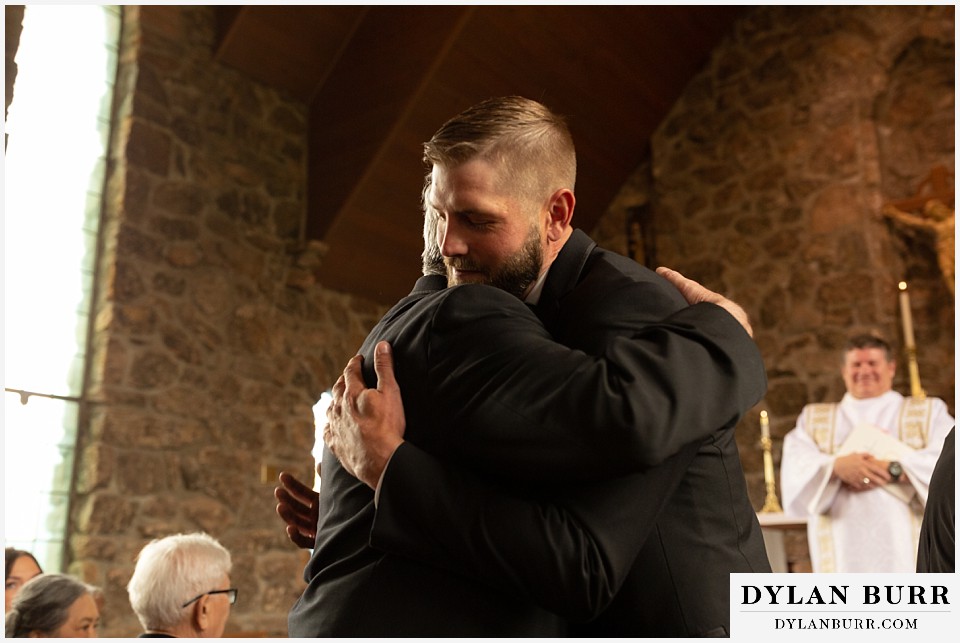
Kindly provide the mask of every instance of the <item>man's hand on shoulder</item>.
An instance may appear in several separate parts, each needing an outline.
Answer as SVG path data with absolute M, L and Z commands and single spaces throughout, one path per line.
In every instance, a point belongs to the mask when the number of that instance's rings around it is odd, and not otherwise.
M 405 419 L 400 391 L 394 376 L 391 348 L 387 342 L 380 342 L 375 349 L 374 365 L 378 380 L 377 389 L 368 389 L 364 384 L 361 367 L 363 358 L 358 355 L 351 359 L 332 390 L 333 400 L 327 410 L 328 421 L 323 433 L 324 442 L 338 458 L 346 471 L 375 490 L 387 463 L 402 442 L 405 429 Z
M 714 304 L 724 309 L 734 317 L 743 327 L 749 336 L 753 337 L 752 327 L 749 321 L 747 313 L 740 305 L 717 293 L 708 289 L 698 282 L 687 278 L 677 271 L 664 267 L 657 267 L 656 272 L 679 290 L 689 304 L 705 302 Z

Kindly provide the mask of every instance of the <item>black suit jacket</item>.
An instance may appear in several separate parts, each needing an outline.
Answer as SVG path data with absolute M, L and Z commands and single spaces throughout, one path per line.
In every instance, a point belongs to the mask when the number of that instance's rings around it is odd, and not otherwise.
M 387 469 L 372 539 L 372 545 L 470 574 L 513 594 L 523 595 L 576 621 L 595 619 L 585 626 L 573 626 L 574 634 L 632 636 L 687 636 L 725 634 L 729 631 L 729 572 L 770 570 L 755 513 L 749 502 L 732 430 L 741 413 L 758 401 L 766 388 L 763 367 L 753 343 L 738 325 L 723 344 L 738 350 L 725 354 L 714 345 L 704 350 L 714 361 L 698 361 L 689 346 L 676 344 L 674 333 L 661 332 L 663 369 L 671 372 L 672 388 L 661 389 L 662 398 L 647 392 L 645 402 L 676 433 L 676 426 L 665 420 L 677 406 L 686 408 L 685 427 L 710 427 L 709 435 L 682 479 L 667 473 L 658 488 L 629 476 L 591 487 L 554 486 L 550 499 L 588 526 L 598 540 L 607 542 L 605 564 L 592 565 L 576 555 L 578 551 L 537 537 L 537 503 L 529 503 L 533 517 L 523 521 L 497 491 L 467 490 L 444 481 L 443 466 L 420 455 L 413 464 L 412 448 L 405 449 Z M 558 341 L 593 354 L 601 354 L 618 339 L 685 307 L 673 289 L 650 271 L 621 256 L 598 249 L 586 235 L 576 231 L 552 266 L 537 311 Z M 594 431 L 588 416 L 580 433 L 586 442 L 577 453 L 589 460 L 592 448 L 606 453 L 605 435 Z M 651 518 L 663 505 L 640 507 L 652 492 L 672 495 L 657 523 L 654 538 L 647 539 Z M 540 471 L 536 450 L 552 448 L 548 433 L 543 442 L 521 451 L 533 470 Z M 675 449 L 664 433 L 637 426 L 637 430 L 668 451 Z M 553 567 L 528 565 L 542 548 L 554 552 Z M 438 510 L 457 516 L 448 532 L 436 527 Z M 697 328 L 723 327 L 734 320 L 703 318 Z M 501 452 L 512 452 L 507 435 L 495 442 Z M 455 527 L 471 521 L 484 527 L 476 532 Z M 735 385 L 746 385 L 751 395 L 737 395 Z M 689 313 L 711 311 L 700 306 L 684 309 Z M 502 535 L 494 528 L 498 520 L 505 524 Z M 620 537 L 616 546 L 604 539 Z M 663 452 L 651 450 L 655 461 Z M 432 479 L 425 473 L 436 466 Z M 558 569 L 552 576 L 543 570 Z
M 919 537 L 917 561 L 917 573 L 954 573 L 955 569 L 955 426 L 948 434 L 932 474 Z
M 408 452 L 423 451 L 457 468 L 462 481 L 481 476 L 492 485 L 561 474 L 582 461 L 568 446 L 583 441 L 581 426 L 599 415 L 608 457 L 592 457 L 572 476 L 585 488 L 605 485 L 606 466 L 638 471 L 646 449 L 629 450 L 638 425 L 663 426 L 662 414 L 649 414 L 641 390 L 669 388 L 669 384 L 639 384 L 648 380 L 667 382 L 659 355 L 663 334 L 677 335 L 679 343 L 696 345 L 704 366 L 716 360 L 683 315 L 612 343 L 602 360 L 554 343 L 526 307 L 505 293 L 483 286 L 469 286 L 427 295 L 429 280 L 421 280 L 414 292 L 388 313 L 363 344 L 369 383 L 373 383 L 371 350 L 377 341 L 388 338 L 394 345 L 396 367 L 407 414 L 407 442 L 395 455 L 388 470 Z M 291 636 L 442 636 L 552 636 L 564 632 L 564 621 L 514 593 L 495 590 L 481 582 L 367 546 L 374 514 L 372 491 L 345 473 L 331 454 L 325 453 L 317 547 L 305 572 L 309 586 L 289 615 Z M 596 540 L 580 521 L 559 510 L 545 514 L 541 533 L 578 552 L 583 560 L 607 564 L 633 539 L 617 534 Z M 507 453 L 494 471 L 482 464 L 484 452 L 497 452 L 472 437 L 484 429 L 535 445 L 548 430 L 562 447 L 536 451 L 545 473 L 531 472 L 523 453 Z M 692 449 L 675 458 L 676 464 L 632 475 L 648 479 L 647 489 L 669 489 L 678 480 Z M 646 503 L 606 501 L 609 506 L 645 504 L 655 514 L 666 492 L 653 492 Z M 528 484 L 531 501 L 555 490 Z M 704 307 L 702 314 L 726 315 L 714 307 Z M 433 519 L 443 521 L 448 514 L 440 511 Z M 676 449 L 684 443 L 677 430 Z M 755 393 L 746 386 L 740 397 Z
M 631 573 L 613 604 L 596 621 L 577 631 L 585 635 L 640 636 L 729 636 L 729 574 L 733 572 L 755 573 L 771 571 L 756 513 L 749 500 L 734 433 L 737 418 L 703 416 L 702 421 L 717 428 L 700 448 L 679 485 L 657 521 L 653 535 L 645 543 Z M 637 320 L 619 293 L 625 280 L 645 280 L 650 277 L 640 265 L 595 247 L 584 234 L 573 236 L 564 249 L 572 251 L 569 256 L 554 263 L 558 272 L 551 271 L 541 303 L 544 308 L 545 324 L 559 342 L 596 355 L 614 334 L 628 330 Z M 722 395 L 722 391 L 704 389 L 703 396 Z M 585 257 L 582 268 L 577 271 L 575 257 Z M 670 311 L 652 310 L 653 319 Z

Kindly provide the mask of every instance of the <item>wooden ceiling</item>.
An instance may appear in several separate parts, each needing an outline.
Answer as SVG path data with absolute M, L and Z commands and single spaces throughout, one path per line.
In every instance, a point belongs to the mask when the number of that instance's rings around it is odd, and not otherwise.
M 728 6 L 404 6 L 217 6 L 219 31 L 216 59 L 309 105 L 308 237 L 324 241 L 330 247 L 316 275 L 322 285 L 389 304 L 406 294 L 420 273 L 421 232 L 420 191 L 425 170 L 420 147 L 445 120 L 486 97 L 517 94 L 540 100 L 568 119 L 578 151 L 577 205 L 574 224 L 589 231 L 646 153 L 649 137 L 743 8 Z

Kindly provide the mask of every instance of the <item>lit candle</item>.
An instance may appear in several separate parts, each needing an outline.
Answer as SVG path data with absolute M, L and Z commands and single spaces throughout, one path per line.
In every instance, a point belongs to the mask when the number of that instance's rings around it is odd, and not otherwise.
M 909 295 L 907 291 L 907 286 L 906 282 L 899 282 L 900 296 L 900 303 L 904 340 L 906 349 L 911 349 L 915 348 L 915 344 L 911 313 Z
M 762 410 L 760 414 L 761 438 L 764 439 L 769 439 L 770 436 L 769 431 L 769 426 L 768 415 L 766 411 Z

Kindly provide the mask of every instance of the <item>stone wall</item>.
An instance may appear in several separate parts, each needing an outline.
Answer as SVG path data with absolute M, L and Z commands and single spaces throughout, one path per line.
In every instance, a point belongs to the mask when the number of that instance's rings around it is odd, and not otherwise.
M 105 236 L 95 307 L 92 404 L 82 434 L 69 542 L 72 571 L 105 589 L 102 636 L 132 636 L 139 631 L 124 591 L 137 551 L 153 537 L 204 529 L 221 540 L 234 554 L 234 583 L 241 591 L 227 631 L 285 636 L 287 610 L 300 590 L 304 554 L 290 547 L 273 512 L 272 483 L 259 480 L 263 465 L 310 475 L 314 404 L 382 312 L 381 306 L 314 286 L 309 267 L 322 260 L 323 248 L 301 242 L 306 186 L 306 107 L 213 61 L 214 24 L 210 7 L 126 6 L 103 231 Z M 904 276 L 911 284 L 924 387 L 953 405 L 953 304 L 939 277 L 928 239 L 895 228 L 878 217 L 881 203 L 908 196 L 934 164 L 953 166 L 953 7 L 758 7 L 750 11 L 695 79 L 654 137 L 651 160 L 638 169 L 595 232 L 604 245 L 625 253 L 625 208 L 648 201 L 653 209 L 660 260 L 734 297 L 751 312 L 770 378 L 770 393 L 738 429 L 755 507 L 763 501 L 757 417 L 760 407 L 770 410 L 777 462 L 782 438 L 804 402 L 839 398 L 838 347 L 850 330 L 874 328 L 899 341 L 895 283 Z
M 692 81 L 653 137 L 650 161 L 638 169 L 594 232 L 602 244 L 624 253 L 627 207 L 648 202 L 654 213 L 658 260 L 737 300 L 749 311 L 770 378 L 767 397 L 738 426 L 738 440 L 755 508 L 763 506 L 764 492 L 758 416 L 762 408 L 770 412 L 775 464 L 779 465 L 782 438 L 806 402 L 837 401 L 845 391 L 839 373 L 841 345 L 851 333 L 876 329 L 897 346 L 902 344 L 897 285 L 904 278 L 910 285 L 921 378 L 927 393 L 954 405 L 954 301 L 940 277 L 932 238 L 893 226 L 880 215 L 883 204 L 911 196 L 936 165 L 954 168 L 954 10 L 952 6 L 777 7 L 752 8 L 713 54 L 707 67 Z M 910 391 L 903 359 L 893 386 L 902 392 Z
M 102 636 L 133 636 L 140 631 L 124 591 L 138 550 L 152 538 L 202 529 L 216 537 L 234 554 L 233 584 L 241 590 L 226 631 L 285 636 L 287 611 L 301 591 L 305 554 L 290 546 L 274 511 L 273 480 L 261 481 L 262 467 L 284 468 L 312 480 L 313 408 L 383 311 L 378 305 L 313 286 L 310 267 L 322 259 L 323 248 L 301 242 L 305 210 L 307 107 L 249 80 L 212 59 L 214 24 L 210 7 L 125 6 L 113 136 L 103 226 L 105 242 L 95 312 L 96 332 L 91 354 L 94 361 L 88 431 L 80 436 L 78 468 L 69 541 L 70 571 L 105 589 Z
M 5 119 L 13 97 L 13 89 L 18 70 L 18 66 L 14 59 L 19 46 L 20 36 L 22 32 L 22 24 L 24 13 L 24 5 L 5 5 Z

